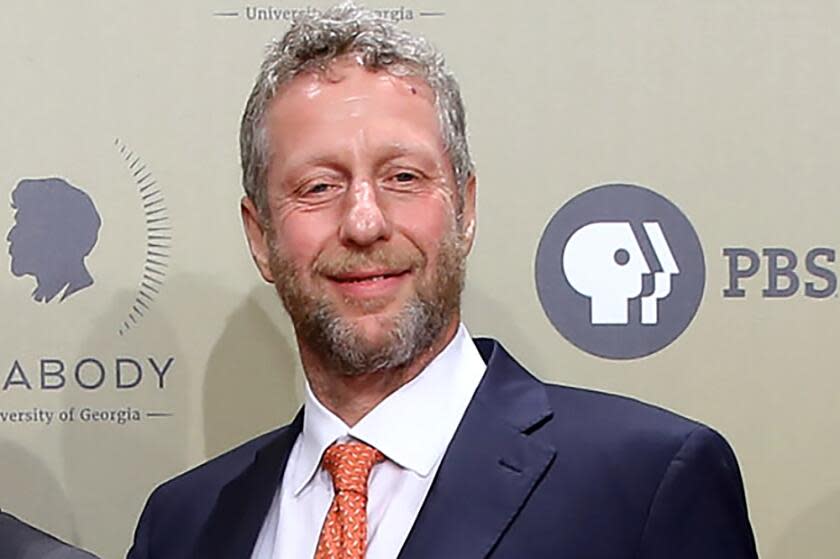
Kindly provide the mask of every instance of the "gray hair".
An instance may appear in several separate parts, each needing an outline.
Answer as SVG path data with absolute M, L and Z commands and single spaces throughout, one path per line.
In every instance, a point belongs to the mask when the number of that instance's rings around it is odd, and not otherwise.
M 282 85 L 304 72 L 324 72 L 333 60 L 346 54 L 356 54 L 366 68 L 386 71 L 399 76 L 411 75 L 421 77 L 434 92 L 443 142 L 452 166 L 459 192 L 459 214 L 463 199 L 463 189 L 473 169 L 467 143 L 465 113 L 458 84 L 445 65 L 443 56 L 428 41 L 397 28 L 371 11 L 361 8 L 349 1 L 319 13 L 306 13 L 298 17 L 282 39 L 269 45 L 254 86 L 247 102 L 241 123 L 240 142 L 243 187 L 260 212 L 266 211 L 266 187 L 269 147 L 265 118 L 268 105 Z

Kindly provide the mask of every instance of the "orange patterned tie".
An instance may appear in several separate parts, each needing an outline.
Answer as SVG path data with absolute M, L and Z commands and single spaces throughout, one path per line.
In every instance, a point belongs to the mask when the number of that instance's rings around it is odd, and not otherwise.
M 335 493 L 332 503 L 323 525 L 314 559 L 362 559 L 365 555 L 367 540 L 367 523 L 366 512 L 368 479 L 373 466 L 384 459 L 384 455 L 379 451 L 361 442 L 354 441 L 348 443 L 334 444 L 325 452 L 322 464 L 332 477 Z

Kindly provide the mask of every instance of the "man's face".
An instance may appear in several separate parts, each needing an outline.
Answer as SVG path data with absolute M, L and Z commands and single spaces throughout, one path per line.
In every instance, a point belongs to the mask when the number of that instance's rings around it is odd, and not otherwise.
M 243 215 L 254 258 L 266 280 L 274 282 L 304 344 L 348 374 L 404 365 L 433 343 L 457 318 L 465 257 L 471 247 L 474 218 L 474 180 L 469 181 L 463 203 L 459 199 L 450 160 L 445 153 L 432 91 L 418 78 L 400 78 L 362 68 L 352 57 L 333 62 L 326 75 L 302 74 L 283 87 L 266 113 L 270 155 L 267 183 L 267 214 L 264 222 L 249 200 L 243 201 Z M 461 220 L 455 215 L 463 207 Z

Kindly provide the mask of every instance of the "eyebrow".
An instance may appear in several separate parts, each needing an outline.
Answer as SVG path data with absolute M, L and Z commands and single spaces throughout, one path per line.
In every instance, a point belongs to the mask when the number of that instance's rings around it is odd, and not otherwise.
M 427 144 L 420 143 L 416 143 L 408 145 L 397 143 L 385 147 L 377 154 L 376 165 L 380 165 L 389 161 L 403 157 L 408 157 L 417 158 L 422 165 L 427 166 L 436 166 L 434 154 Z
M 416 155 L 424 156 L 426 151 L 425 149 L 412 149 L 402 144 L 396 144 L 385 147 L 382 152 L 379 158 L 382 162 L 388 160 L 403 156 Z
M 302 159 L 299 161 L 292 160 L 292 164 L 290 167 L 293 171 L 302 168 L 316 166 L 334 167 L 335 163 L 333 159 L 325 155 L 314 155 Z
M 433 165 L 433 157 L 428 148 L 424 145 L 419 143 L 417 144 L 406 145 L 401 143 L 394 143 L 386 146 L 380 149 L 376 156 L 376 164 L 380 165 L 388 161 L 401 157 L 411 156 L 420 158 L 423 163 Z M 293 173 L 303 168 L 319 166 L 334 168 L 341 166 L 333 156 L 322 154 L 315 154 L 310 156 L 304 157 L 298 161 L 292 160 L 288 167 Z

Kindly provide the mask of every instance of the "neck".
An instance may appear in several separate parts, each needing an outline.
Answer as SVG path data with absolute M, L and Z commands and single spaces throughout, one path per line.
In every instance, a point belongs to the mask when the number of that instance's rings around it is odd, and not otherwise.
M 388 396 L 418 376 L 435 357 L 445 348 L 454 337 L 458 329 L 460 318 L 457 313 L 429 348 L 425 350 L 408 363 L 399 367 L 368 373 L 349 375 L 332 369 L 324 363 L 314 351 L 298 340 L 303 368 L 312 391 L 319 402 L 337 416 L 346 424 L 352 427 Z
M 93 284 L 93 279 L 83 264 L 79 265 L 74 265 L 61 262 L 64 273 L 59 277 L 45 276 L 44 274 L 36 275 L 37 285 L 36 290 L 32 293 L 36 300 L 44 302 L 50 302 L 53 298 L 64 290 L 60 300 L 62 301 L 72 294 Z
M 95 282 L 86 268 L 82 265 L 80 269 L 74 275 L 63 295 L 61 299 L 62 301 L 74 293 L 91 285 Z

